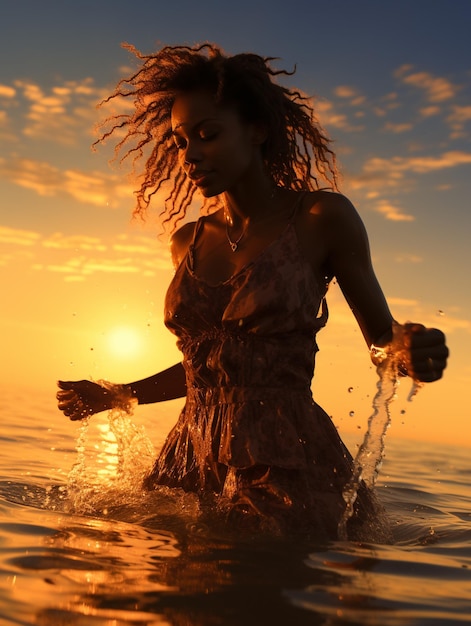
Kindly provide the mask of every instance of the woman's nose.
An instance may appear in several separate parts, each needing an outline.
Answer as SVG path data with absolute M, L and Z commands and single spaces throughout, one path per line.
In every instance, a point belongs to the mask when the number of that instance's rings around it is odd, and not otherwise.
M 202 158 L 201 153 L 195 145 L 189 143 L 186 148 L 184 158 L 185 163 L 191 164 L 199 162 Z

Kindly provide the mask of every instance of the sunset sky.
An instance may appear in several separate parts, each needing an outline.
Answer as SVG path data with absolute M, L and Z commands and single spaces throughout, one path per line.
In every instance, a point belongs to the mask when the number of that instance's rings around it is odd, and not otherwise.
M 146 225 L 130 221 L 134 195 L 125 171 L 109 165 L 109 150 L 91 151 L 95 125 L 104 114 L 95 106 L 134 65 L 134 58 L 119 45 L 127 40 L 145 53 L 167 44 L 192 44 L 209 40 L 218 43 L 229 53 L 250 51 L 279 58 L 275 66 L 298 71 L 284 82 L 314 96 L 319 118 L 334 140 L 343 172 L 342 191 L 354 201 L 367 227 L 376 271 L 397 321 L 416 321 L 445 330 L 452 355 L 444 380 L 422 389 L 410 406 L 405 400 L 410 383 L 403 383 L 393 413 L 391 435 L 471 446 L 471 424 L 468 394 L 471 381 L 471 299 L 468 272 L 471 265 L 471 46 L 470 41 L 471 3 L 466 0 L 332 0 L 202 1 L 92 0 L 16 0 L 2 16 L 0 44 L 0 272 L 3 296 L 0 309 L 3 363 L 1 387 L 6 394 L 11 386 L 39 394 L 53 409 L 56 379 L 105 378 L 119 383 L 144 377 L 174 363 L 179 357 L 173 336 L 162 326 L 163 297 L 172 273 L 165 236 L 159 239 L 158 205 Z M 333 286 L 329 300 L 331 315 L 329 327 L 321 333 L 315 394 L 342 432 L 364 432 L 377 379 L 359 332 L 339 292 Z

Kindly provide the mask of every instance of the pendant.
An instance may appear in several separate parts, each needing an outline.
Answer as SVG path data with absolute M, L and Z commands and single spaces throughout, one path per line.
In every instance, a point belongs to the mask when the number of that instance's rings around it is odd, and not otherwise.
M 236 252 L 238 248 L 238 243 L 236 242 L 232 242 L 231 240 L 230 245 L 232 252 Z

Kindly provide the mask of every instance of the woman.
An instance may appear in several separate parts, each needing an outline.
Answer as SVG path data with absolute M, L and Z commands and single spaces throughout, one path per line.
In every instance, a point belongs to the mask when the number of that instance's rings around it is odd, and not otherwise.
M 186 396 L 186 404 L 145 483 L 149 490 L 161 484 L 199 493 L 203 502 L 236 520 L 274 533 L 309 531 L 319 538 L 334 538 L 345 506 L 341 492 L 351 473 L 351 459 L 327 414 L 313 401 L 310 390 L 316 350 L 316 333 L 327 322 L 326 290 L 335 276 L 358 322 L 367 344 L 384 346 L 391 340 L 393 319 L 373 271 L 365 228 L 351 203 L 336 191 L 335 156 L 306 99 L 276 83 L 270 60 L 249 53 L 227 57 L 213 44 L 197 47 L 166 47 L 154 55 L 144 56 L 132 49 L 142 62 L 139 72 L 119 84 L 113 96 L 134 99 L 134 113 L 113 118 L 102 140 L 118 130 L 127 132 L 117 147 L 130 146 L 124 155 L 147 155 L 135 213 L 143 214 L 155 193 L 171 182 L 163 219 L 174 227 L 171 248 L 176 271 L 166 297 L 165 324 L 176 334 L 184 361 L 147 379 L 125 385 L 105 387 L 89 381 L 59 382 L 59 408 L 72 419 L 81 419 L 135 397 L 140 404 Z M 440 379 L 448 354 L 441 331 L 410 323 L 405 330 L 405 371 L 420 382 Z M 351 536 L 358 536 L 378 513 L 372 494 L 362 486 L 350 528 Z M 176 229 L 176 224 L 183 218 L 196 190 L 202 194 L 205 217 Z

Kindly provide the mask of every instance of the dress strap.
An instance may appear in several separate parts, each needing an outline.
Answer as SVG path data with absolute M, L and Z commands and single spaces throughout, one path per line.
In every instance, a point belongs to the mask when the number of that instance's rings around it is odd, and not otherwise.
M 194 273 L 194 251 L 197 238 L 202 228 L 203 222 L 203 218 L 202 216 L 197 219 L 195 223 L 192 240 L 188 248 L 187 257 L 187 263 L 190 270 Z
M 289 223 L 293 223 L 297 215 L 299 209 L 308 193 L 307 191 L 303 191 L 305 192 L 301 192 L 294 203 L 290 213 L 288 221 Z

